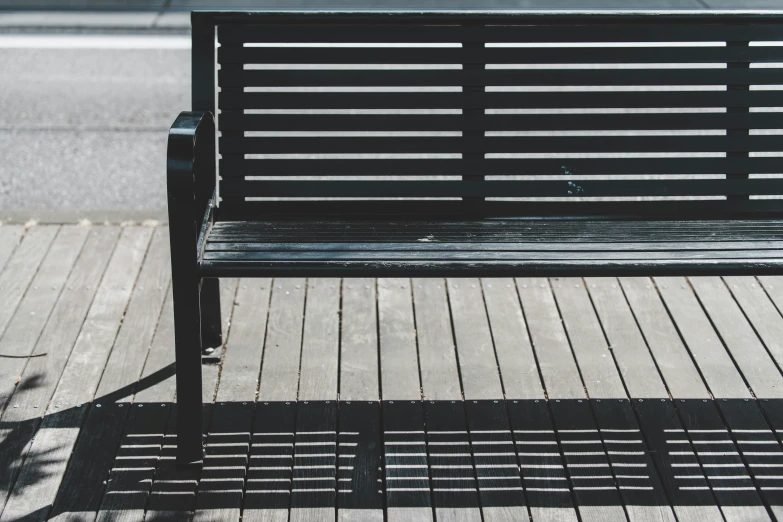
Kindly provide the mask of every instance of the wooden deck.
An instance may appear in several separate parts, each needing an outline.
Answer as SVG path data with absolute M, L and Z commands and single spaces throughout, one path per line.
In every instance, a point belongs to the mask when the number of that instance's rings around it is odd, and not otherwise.
M 226 345 L 221 364 L 204 366 L 206 461 L 200 474 L 181 473 L 173 467 L 174 357 L 167 228 L 134 226 L 0 226 L 0 521 L 70 520 L 399 521 L 690 521 L 783 521 L 783 277 L 577 279 L 402 279 L 221 280 Z

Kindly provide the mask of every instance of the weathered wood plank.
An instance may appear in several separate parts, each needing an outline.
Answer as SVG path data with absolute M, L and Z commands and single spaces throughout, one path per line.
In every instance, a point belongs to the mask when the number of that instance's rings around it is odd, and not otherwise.
M 341 287 L 340 279 L 309 279 L 302 346 L 302 352 L 295 438 L 290 520 L 304 522 L 326 520 L 334 521 L 336 517 L 337 431 L 337 408 Z
M 518 469 L 514 445 L 504 401 L 504 392 L 500 377 L 497 360 L 480 281 L 472 279 L 448 280 L 448 292 L 466 404 L 467 419 L 483 516 L 484 520 L 519 520 L 529 516 L 522 488 L 522 483 L 518 473 L 508 473 Z
M 506 399 L 544 399 L 544 394 L 535 358 L 513 279 L 484 279 L 482 283 L 484 296 L 502 383 Z
M 147 289 L 143 270 L 134 291 L 134 296 L 142 295 L 136 300 L 158 312 L 153 317 L 139 313 L 136 317 L 137 323 L 125 323 L 119 333 L 114 350 L 128 348 L 135 351 L 142 360 L 138 382 L 128 382 L 129 393 L 117 404 L 125 418 L 113 462 L 109 471 L 106 487 L 96 518 L 99 522 L 137 520 L 143 516 L 148 499 L 156 466 L 164 439 L 164 432 L 170 410 L 160 404 L 173 400 L 173 394 L 157 398 L 152 391 L 148 395 L 157 400 L 152 403 L 135 402 L 135 391 L 154 379 L 148 372 L 146 363 L 153 348 L 161 349 L 161 345 L 154 342 L 169 287 L 170 278 L 158 271 L 150 282 L 151 286 Z M 153 236 L 149 254 L 154 255 L 155 246 L 167 252 L 168 238 L 167 229 L 157 229 Z M 142 329 L 138 333 L 140 345 L 124 340 L 125 327 L 138 326 Z M 109 446 L 113 442 L 108 437 L 101 441 Z M 134 302 L 133 297 L 126 313 L 131 313 Z M 158 246 L 158 238 L 162 238 L 164 246 Z M 112 407 L 108 400 L 102 407 Z M 88 427 L 92 416 L 88 414 L 87 423 Z M 111 354 L 107 366 L 107 372 L 111 364 Z M 148 256 L 147 263 L 155 260 Z M 134 371 L 132 365 L 129 370 Z
M 25 295 L 29 286 L 51 246 L 60 228 L 59 226 L 37 226 L 30 229 L 25 235 L 21 243 L 7 262 L 4 269 L 0 275 L 0 295 L 3 299 L 4 305 L 0 310 L 0 334 L 5 331 L 20 302 Z
M 6 225 L 1 227 L 0 228 L 0 272 L 2 271 L 11 256 L 21 242 L 26 230 L 25 227 L 16 225 Z
M 690 436 L 694 449 L 689 448 L 684 444 L 670 444 L 670 452 L 695 453 L 707 472 L 707 480 L 719 503 L 724 516 L 727 522 L 745 520 L 772 520 L 752 481 L 750 473 L 741 458 L 738 449 L 732 440 L 727 428 L 710 400 L 685 400 L 675 401 L 685 432 Z M 671 437 L 675 440 L 683 440 L 679 437 Z
M 605 451 L 601 448 L 597 429 L 585 395 L 585 389 L 549 283 L 546 279 L 523 279 L 518 282 L 522 305 L 526 315 L 534 348 L 541 368 L 552 414 L 552 418 L 578 509 L 583 520 L 627 520 Z M 597 369 L 602 363 L 595 361 L 595 354 L 584 354 L 579 358 L 586 363 L 586 380 L 589 384 L 595 379 Z M 600 390 L 611 390 L 611 386 L 602 386 Z
M 518 290 L 544 387 L 549 398 L 575 399 L 584 397 L 584 388 L 578 376 L 578 369 L 561 324 L 561 320 L 547 279 L 518 279 L 517 284 Z
M 673 398 L 678 399 L 696 398 L 700 399 L 712 397 L 701 379 L 700 374 L 668 312 L 652 280 L 648 278 L 621 278 L 620 282 L 634 315 L 636 321 L 648 345 L 665 384 Z
M 340 400 L 379 400 L 378 334 L 376 285 L 373 279 L 345 279 L 343 283 L 343 288 L 340 357 Z
M 167 229 L 159 228 L 154 231 L 150 247 L 124 316 L 123 322 L 105 365 L 92 406 L 88 412 L 71 460 L 53 507 L 53 519 L 66 519 L 71 512 L 96 513 L 100 508 L 105 489 L 103 482 L 111 477 L 108 473 L 117 454 L 129 409 L 128 405 L 133 395 L 152 341 L 170 279 L 170 271 Z
M 89 228 L 68 226 L 61 229 L 53 243 L 7 328 L 0 339 L 0 353 L 6 355 L 0 368 L 0 404 L 5 405 L 13 391 L 27 362 L 26 356 L 30 356 L 65 285 L 74 264 L 85 242 L 89 232 Z
M 682 450 L 694 452 L 707 473 L 707 479 L 727 521 L 738 520 L 769 520 L 770 518 L 759 494 L 753 486 L 750 475 L 718 412 L 721 403 L 713 404 L 710 399 L 674 401 L 686 432 L 694 449 Z M 656 284 L 678 329 L 694 359 L 696 360 L 707 387 L 715 398 L 739 399 L 750 398 L 750 393 L 721 340 L 698 301 L 692 288 L 684 278 L 655 278 Z M 723 297 L 730 297 L 722 281 L 718 280 L 725 293 Z
M 710 322 L 706 314 L 699 303 L 689 283 L 683 278 L 655 278 L 654 281 L 663 300 L 701 374 L 713 395 L 720 398 L 746 398 L 751 396 L 747 386 Z
M 752 478 L 755 486 L 777 520 L 783 519 L 783 490 L 781 490 L 781 475 L 769 471 L 783 468 L 783 448 L 765 419 L 762 413 L 752 400 L 720 400 L 718 405 L 733 440 Z
M 585 283 L 602 328 L 608 342 L 608 347 L 619 371 L 621 379 L 631 398 L 666 398 L 668 394 L 661 378 L 656 378 L 658 370 L 617 280 L 613 278 L 587 278 Z
M 135 280 L 141 266 L 151 235 L 151 229 L 131 228 L 123 231 L 94 298 L 89 311 L 49 405 L 40 428 L 36 434 L 16 483 L 15 490 L 25 495 L 12 494 L 2 516 L 9 518 L 25 515 L 31 520 L 45 520 L 54 501 L 80 430 L 86 410 L 84 403 L 90 400 L 97 386 L 108 353 L 113 343 Z M 48 473 L 41 477 L 41 469 L 44 465 Z
M 722 341 L 739 370 L 757 398 L 783 398 L 783 376 L 763 344 L 758 337 L 737 303 L 732 297 L 723 280 L 718 277 L 693 277 L 689 280 L 703 307 L 709 316 Z M 706 381 L 712 387 L 711 380 Z M 725 397 L 716 393 L 716 396 Z
M 295 401 L 297 396 L 303 325 L 306 280 L 300 279 L 275 280 L 272 292 L 266 343 L 265 345 L 258 400 L 269 401 Z
M 160 451 L 146 508 L 145 519 L 149 521 L 190 520 L 194 504 L 198 476 L 194 472 L 177 470 L 175 465 L 176 417 L 176 405 L 173 403 L 164 431 L 165 435 Z M 175 361 L 174 343 L 173 302 L 167 298 L 145 368 L 165 368 Z M 227 339 L 234 309 L 233 304 L 237 288 L 237 279 L 222 279 L 220 283 L 220 297 L 221 301 L 223 338 Z M 148 402 L 151 395 L 162 397 L 175 394 L 175 379 L 173 375 L 151 387 L 138 391 L 135 397 L 136 402 Z M 203 394 L 207 395 L 204 399 L 211 403 L 217 382 L 217 366 L 207 366 L 202 369 Z M 159 344 L 166 350 L 156 348 Z
M 755 331 L 779 367 L 783 366 L 783 318 L 762 285 L 755 277 L 723 277 L 725 283 Z M 769 293 L 774 291 L 774 283 L 770 283 Z
M 297 407 L 296 403 L 299 381 L 299 364 L 302 346 L 303 322 L 305 311 L 306 280 L 300 279 L 282 279 L 273 281 L 266 337 L 260 379 L 260 385 L 253 429 L 253 435 L 243 514 L 243 520 L 258 521 L 287 521 L 291 499 L 294 437 Z
M 682 468 L 677 469 L 672 465 L 681 463 L 672 461 L 662 429 L 681 429 L 664 383 L 658 375 L 658 370 L 617 280 L 613 278 L 592 278 L 586 280 L 587 287 L 616 363 L 639 420 L 638 427 L 635 419 L 628 419 L 629 409 L 626 404 L 613 401 L 593 402 L 593 406 L 602 429 L 612 428 L 612 438 L 624 441 L 628 438 L 643 437 L 647 452 L 639 459 L 651 473 L 657 473 L 650 476 L 655 491 L 662 487 L 678 518 L 685 520 L 719 520 L 722 516 L 709 490 L 681 490 L 674 479 L 675 473 L 682 473 Z M 689 478 L 695 487 L 707 485 L 701 469 L 694 457 L 695 468 L 686 468 L 693 473 Z M 661 505 L 665 499 L 657 495 L 653 500 L 660 511 L 661 516 L 670 517 L 671 512 L 667 504 Z M 642 496 L 637 502 L 646 510 L 650 502 Z M 637 509 L 629 506 L 629 513 Z M 630 489 L 625 492 L 643 491 Z
M 66 290 L 60 294 L 49 317 L 32 350 L 33 359 L 13 359 L 7 363 L 20 371 L 16 388 L 10 388 L 12 406 L 5 411 L 0 419 L 3 424 L 2 452 L 0 456 L 0 466 L 6 470 L 5 476 L 8 483 L 3 482 L 1 502 L 5 503 L 10 486 L 26 456 L 31 440 L 29 436 L 37 429 L 78 335 L 119 233 L 118 228 L 94 229 L 85 243 L 85 247 L 76 262 L 66 282 Z
M 222 363 L 221 377 L 217 392 L 217 402 L 253 402 L 256 396 L 260 373 L 269 309 L 272 281 L 268 279 L 241 279 L 234 300 L 233 319 L 238 327 L 230 330 Z
M 268 314 L 271 280 L 267 279 L 241 279 L 233 304 L 233 319 L 240 327 L 231 330 L 227 338 L 218 387 L 206 439 L 206 452 L 197 493 L 194 520 L 239 520 L 246 474 L 253 421 L 254 403 L 260 372 Z
M 433 492 L 432 497 L 436 520 L 459 521 L 481 520 L 476 478 L 462 396 L 459 370 L 457 362 L 446 290 L 442 279 L 413 281 L 413 296 L 423 397 L 429 399 L 424 404 L 424 413 L 427 448 Z
M 338 522 L 383 521 L 383 465 L 379 399 L 380 395 L 379 383 L 376 285 L 373 279 L 347 279 L 343 281 L 341 323 L 338 455 L 337 514 Z
M 554 432 L 542 385 L 515 283 L 512 279 L 484 279 L 482 283 L 485 302 L 495 347 L 501 379 L 505 393 L 511 431 L 525 489 L 525 495 L 532 519 L 538 521 L 576 521 L 577 517 Z
M 553 283 L 556 299 L 573 349 L 578 360 L 598 429 L 598 439 L 607 455 L 613 476 L 626 509 L 630 521 L 675 521 L 675 517 L 659 479 L 657 471 L 651 459 L 629 401 L 624 385 L 607 342 L 604 331 L 583 282 L 579 280 L 565 279 Z M 624 300 L 616 302 L 628 307 Z M 592 451 L 602 448 L 597 445 Z
M 421 387 L 416 340 L 414 314 L 411 300 L 410 281 L 406 279 L 379 279 L 377 283 L 379 328 L 381 388 L 383 402 L 382 415 L 385 472 L 387 519 L 391 522 L 402 521 L 431 522 L 433 518 L 424 418 L 421 403 Z

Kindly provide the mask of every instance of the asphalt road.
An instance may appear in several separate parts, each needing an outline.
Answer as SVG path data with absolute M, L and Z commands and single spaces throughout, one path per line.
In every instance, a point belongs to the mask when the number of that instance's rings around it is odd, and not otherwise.
M 110 220 L 159 218 L 165 214 L 165 154 L 167 129 L 178 113 L 190 107 L 190 64 L 189 37 L 184 34 L 155 34 L 151 31 L 135 35 L 107 34 L 64 34 L 3 32 L 0 28 L 0 220 L 22 220 L 31 217 L 70 220 L 74 217 L 106 218 Z M 737 0 L 657 0 L 664 6 L 692 8 L 707 1 L 711 7 L 738 7 Z M 754 4 L 741 7 L 783 7 L 783 0 L 749 0 Z M 626 7 L 640 6 L 642 0 L 624 0 Z M 31 20 L 10 17 L 6 19 L 26 24 Z M 588 0 L 576 0 L 583 8 Z M 127 23 L 128 14 L 117 17 Z M 44 14 L 51 21 L 54 15 Z
M 190 108 L 190 54 L 185 36 L 175 37 L 153 36 L 125 37 L 63 36 L 49 40 L 0 35 L 0 154 L 0 219 L 8 219 L 8 214 L 34 214 L 53 210 L 74 211 L 161 211 L 165 209 L 165 153 L 167 128 L 179 112 Z

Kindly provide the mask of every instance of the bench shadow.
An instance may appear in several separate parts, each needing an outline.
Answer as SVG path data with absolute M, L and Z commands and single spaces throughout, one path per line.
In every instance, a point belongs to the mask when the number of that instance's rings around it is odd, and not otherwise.
M 533 516 L 547 510 L 576 510 L 597 506 L 710 506 L 772 509 L 783 505 L 783 446 L 783 400 L 626 400 L 370 401 L 337 401 L 222 403 L 205 405 L 205 462 L 201 472 L 180 471 L 174 466 L 176 405 L 171 403 L 129 403 L 111 401 L 121 393 L 96 400 L 87 412 L 73 407 L 45 416 L 46 429 L 82 428 L 54 504 L 13 519 L 36 520 L 74 513 L 99 512 L 101 521 L 125 518 L 133 511 L 148 520 L 186 520 L 196 511 L 227 510 L 250 521 L 284 514 L 291 509 L 383 511 L 388 508 L 509 508 L 530 510 Z M 34 465 L 15 486 L 17 495 L 49 476 L 47 470 L 65 464 L 52 447 L 41 453 L 31 451 L 26 458 Z M 32 439 L 41 419 L 4 426 L 9 434 L 0 444 L 0 452 L 19 452 Z M 172 370 L 168 368 L 145 384 L 157 382 Z

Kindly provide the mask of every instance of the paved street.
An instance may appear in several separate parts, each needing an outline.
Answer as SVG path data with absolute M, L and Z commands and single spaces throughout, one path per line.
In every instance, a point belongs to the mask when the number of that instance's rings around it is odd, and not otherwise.
M 24 0 L 1 0 L 0 5 L 0 153 L 0 220 L 19 220 L 61 216 L 115 219 L 120 216 L 160 218 L 165 210 L 164 181 L 166 130 L 179 111 L 188 109 L 190 76 L 188 24 L 190 7 L 203 8 L 215 4 L 204 0 L 101 2 L 101 6 L 139 9 L 131 12 L 94 11 L 11 11 L 6 9 L 49 7 L 52 1 Z M 601 8 L 743 9 L 783 7 L 782 0 L 601 0 Z M 541 0 L 496 0 L 484 8 L 594 8 L 595 0 L 545 1 Z M 357 0 L 319 1 L 288 1 L 284 7 L 315 6 L 337 8 L 355 8 L 366 4 Z M 475 1 L 429 2 L 398 0 L 393 4 L 403 8 L 471 7 Z M 226 8 L 248 6 L 279 8 L 284 4 L 271 1 L 232 0 L 221 4 Z
M 50 42 L 51 48 L 1 48 L 20 38 L 8 35 L 0 38 L 0 61 L 3 65 L 0 76 L 0 149 L 5 156 L 0 168 L 0 207 L 5 211 L 37 211 L 47 209 L 76 210 L 161 210 L 165 208 L 164 181 L 166 130 L 179 111 L 189 109 L 189 49 L 140 49 L 132 47 L 173 47 L 171 38 L 187 45 L 187 36 L 168 37 L 150 36 L 87 38 L 80 36 L 60 36 Z M 86 48 L 64 49 L 67 40 L 81 40 Z M 115 43 L 122 40 L 127 48 L 103 49 Z M 40 44 L 30 37 L 29 46 Z

